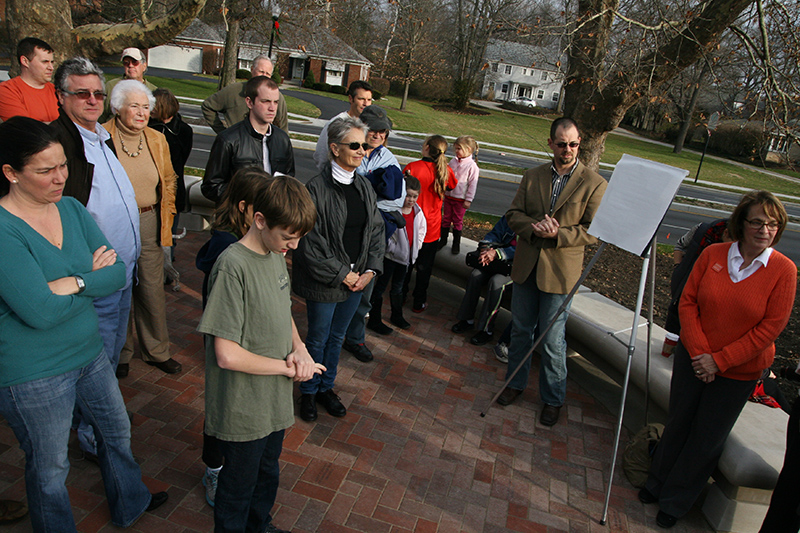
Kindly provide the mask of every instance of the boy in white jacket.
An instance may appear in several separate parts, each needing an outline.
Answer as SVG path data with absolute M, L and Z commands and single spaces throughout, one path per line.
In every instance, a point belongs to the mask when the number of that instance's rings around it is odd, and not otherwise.
M 390 294 L 391 312 L 390 323 L 401 329 L 406 329 L 411 326 L 403 317 L 402 309 L 403 297 L 402 292 L 405 275 L 408 269 L 416 260 L 419 249 L 424 241 L 427 230 L 427 224 L 424 214 L 416 202 L 420 193 L 421 185 L 418 179 L 406 173 L 405 177 L 406 195 L 401 213 L 405 221 L 405 227 L 397 229 L 387 241 L 383 272 L 376 282 L 371 299 L 371 309 L 367 327 L 377 333 L 385 335 L 391 333 L 392 329 L 381 321 L 381 310 L 384 290 L 391 284 Z

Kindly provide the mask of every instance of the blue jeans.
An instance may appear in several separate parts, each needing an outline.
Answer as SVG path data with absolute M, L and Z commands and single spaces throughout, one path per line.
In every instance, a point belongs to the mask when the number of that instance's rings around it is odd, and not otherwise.
M 103 341 L 104 349 L 110 360 L 112 368 L 116 369 L 120 356 L 121 351 L 125 343 L 132 299 L 133 282 L 129 281 L 127 287 L 111 294 L 94 300 L 94 306 L 98 316 L 100 335 Z
M 285 430 L 278 430 L 263 438 L 254 441 L 236 442 L 217 440 L 218 444 L 224 458 L 224 466 L 219 474 L 214 511 L 215 533 L 242 532 L 263 533 L 271 521 L 270 512 L 274 504 L 278 490 L 280 473 L 279 462 Z
M 104 347 L 104 352 L 108 357 L 112 369 L 116 370 L 119 360 L 121 351 L 125 343 L 127 335 L 127 329 L 131 306 L 133 282 L 126 287 L 107 296 L 95 299 L 93 303 L 99 319 L 99 331 Z M 97 444 L 93 429 L 81 412 L 77 403 L 75 407 L 73 425 L 77 430 L 79 445 L 83 451 L 98 455 Z
M 39 379 L 0 389 L 0 412 L 8 421 L 26 456 L 25 482 L 33 531 L 64 532 L 76 532 L 68 493 L 65 483 L 69 470 L 68 445 L 73 408 L 77 404 L 96 431 L 101 472 L 113 523 L 120 527 L 128 527 L 144 512 L 151 500 L 150 492 L 142 481 L 140 468 L 133 458 L 130 445 L 130 424 L 114 372 L 106 355 L 102 353 L 86 366 L 57 376 Z
M 365 340 L 366 315 L 371 311 L 371 297 L 377 279 L 374 277 L 361 293 L 362 296 L 354 315 L 347 329 L 345 338 L 348 343 L 355 344 L 363 344 Z
M 513 323 L 506 380 L 534 345 L 536 328 L 541 332 L 546 329 L 565 300 L 568 295 L 547 293 L 537 289 L 535 269 L 524 283 L 514 283 L 512 294 L 512 309 Z M 571 301 L 565 310 L 557 319 L 550 330 L 543 338 L 539 348 L 541 355 L 539 378 L 540 399 L 544 404 L 559 407 L 564 404 L 566 396 L 566 381 L 567 377 L 565 327 Z M 523 390 L 527 387 L 532 358 L 528 358 L 520 370 L 508 386 L 513 389 Z
M 362 292 L 353 292 L 344 302 L 326 302 L 306 301 L 307 311 L 308 332 L 305 341 L 306 347 L 315 362 L 323 364 L 327 370 L 320 375 L 316 373 L 310 380 L 300 383 L 299 389 L 302 394 L 313 394 L 326 391 L 333 388 L 338 366 L 339 358 L 346 331 L 361 300 Z

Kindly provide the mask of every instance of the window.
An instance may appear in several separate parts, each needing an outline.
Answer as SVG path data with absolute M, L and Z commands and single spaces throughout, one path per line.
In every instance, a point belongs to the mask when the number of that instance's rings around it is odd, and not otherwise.
M 501 92 L 507 94 L 509 89 L 509 85 L 507 83 L 503 83 L 501 87 Z
M 541 75 L 541 79 L 542 81 L 546 81 L 548 78 L 547 72 L 546 71 L 542 71 Z
M 523 76 L 526 76 L 527 74 L 527 68 L 523 68 Z
M 544 98 L 544 90 L 538 90 L 537 93 L 537 99 L 541 100 L 542 99 Z
M 511 65 L 507 65 L 506 67 L 505 65 L 505 74 L 510 75 L 512 72 L 512 67 Z
M 559 92 L 554 92 L 552 95 L 552 100 L 553 102 L 557 102 L 559 99 Z
M 498 72 L 498 63 L 492 63 L 491 68 L 494 73 Z

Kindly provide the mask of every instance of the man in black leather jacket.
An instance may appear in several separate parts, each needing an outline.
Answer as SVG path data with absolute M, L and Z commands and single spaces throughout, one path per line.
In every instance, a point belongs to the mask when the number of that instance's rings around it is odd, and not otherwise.
M 258 76 L 248 81 L 245 87 L 246 102 L 250 111 L 244 120 L 228 128 L 218 135 L 211 149 L 201 189 L 203 195 L 218 205 L 221 201 L 224 192 L 234 173 L 241 168 L 256 167 L 261 168 L 271 174 L 278 173 L 294 176 L 294 161 L 292 147 L 288 134 L 279 128 L 271 126 L 277 112 L 280 95 L 276 82 L 265 76 Z

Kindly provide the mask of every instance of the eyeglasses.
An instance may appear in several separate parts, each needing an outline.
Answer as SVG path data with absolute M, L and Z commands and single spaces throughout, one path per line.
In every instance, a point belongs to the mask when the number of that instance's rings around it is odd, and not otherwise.
M 571 148 L 575 148 L 579 147 L 580 143 L 581 142 L 568 142 L 570 143 L 564 142 L 557 142 L 559 143 L 554 143 L 557 147 L 561 149 L 565 149 L 568 145 Z
M 66 90 L 61 90 L 63 93 L 75 96 L 82 100 L 89 100 L 93 95 L 96 100 L 103 100 L 106 98 L 107 94 L 101 91 L 95 91 L 81 90 L 74 92 Z
M 124 67 L 133 66 L 137 66 L 141 63 L 139 62 L 141 61 L 130 58 L 127 58 L 122 61 Z
M 351 150 L 355 151 L 359 149 L 359 147 L 363 148 L 363 150 L 367 151 L 370 147 L 369 143 L 364 142 L 366 143 L 350 142 L 352 143 L 336 143 L 340 145 L 346 146 Z
M 745 218 L 745 221 L 751 229 L 759 231 L 765 226 L 770 231 L 776 231 L 780 227 L 780 223 L 776 221 L 764 222 L 758 219 L 749 220 Z

